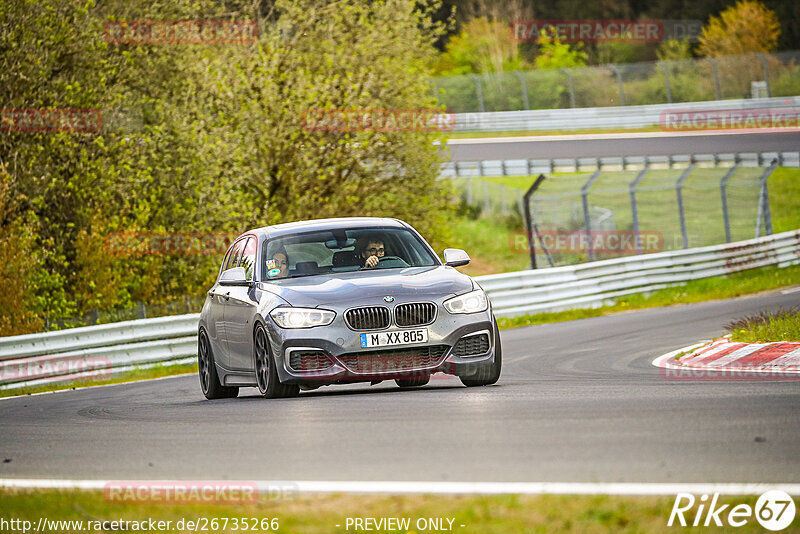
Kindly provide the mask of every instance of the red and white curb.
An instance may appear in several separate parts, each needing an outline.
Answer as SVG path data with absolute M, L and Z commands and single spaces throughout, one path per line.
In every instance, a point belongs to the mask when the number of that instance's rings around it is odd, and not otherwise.
M 652 363 L 655 367 L 675 371 L 686 371 L 684 378 L 688 378 L 696 371 L 716 372 L 716 378 L 723 378 L 727 375 L 744 378 L 750 375 L 766 378 L 783 378 L 800 379 L 800 342 L 743 343 L 730 341 L 729 335 L 715 340 L 703 342 L 676 350 L 658 357 Z M 676 378 L 681 378 L 680 373 L 666 373 L 667 377 L 674 374 Z

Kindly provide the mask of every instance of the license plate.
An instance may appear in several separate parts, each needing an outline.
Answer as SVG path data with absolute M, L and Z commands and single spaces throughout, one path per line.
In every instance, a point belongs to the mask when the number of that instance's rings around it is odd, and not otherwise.
M 426 328 L 419 329 L 373 333 L 364 333 L 360 334 L 361 347 L 364 348 L 407 344 L 424 343 L 428 341 L 428 333 Z

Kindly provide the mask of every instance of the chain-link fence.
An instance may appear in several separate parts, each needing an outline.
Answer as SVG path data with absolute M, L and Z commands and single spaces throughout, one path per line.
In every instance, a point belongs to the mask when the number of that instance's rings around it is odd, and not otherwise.
M 687 157 L 686 162 L 650 161 L 610 169 L 598 167 L 588 172 L 553 172 L 534 181 L 534 176 L 454 176 L 450 178 L 466 204 L 473 206 L 484 215 L 496 216 L 516 213 L 520 215 L 520 228 L 509 242 L 520 254 L 530 254 L 528 235 L 534 239 L 532 263 L 539 267 L 565 265 L 623 256 L 705 246 L 748 239 L 772 233 L 767 181 L 777 162 L 735 158 L 729 161 L 703 160 Z
M 593 66 L 559 69 L 519 71 L 488 74 L 441 77 L 432 80 L 440 103 L 453 113 L 504 111 L 656 104 L 764 97 L 793 96 L 800 94 L 800 51 L 788 51 L 772 54 L 755 54 L 670 61 Z

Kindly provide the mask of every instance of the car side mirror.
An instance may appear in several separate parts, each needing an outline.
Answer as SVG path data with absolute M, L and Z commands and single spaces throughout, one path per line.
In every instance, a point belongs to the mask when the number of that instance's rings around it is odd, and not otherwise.
M 455 267 L 466 265 L 470 263 L 470 259 L 468 255 L 464 250 L 448 248 L 444 250 L 444 255 L 445 265 Z
M 236 267 L 223 271 L 219 280 L 219 285 L 230 286 L 248 286 L 252 283 L 246 280 L 246 270 L 242 267 Z

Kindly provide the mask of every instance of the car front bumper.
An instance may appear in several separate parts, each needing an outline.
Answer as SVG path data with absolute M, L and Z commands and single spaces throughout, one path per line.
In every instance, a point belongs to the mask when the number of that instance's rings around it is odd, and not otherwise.
M 270 319 L 266 320 L 270 346 L 280 381 L 284 383 L 314 385 L 416 378 L 440 372 L 460 376 L 470 376 L 494 362 L 496 335 L 491 307 L 483 312 L 468 314 L 451 314 L 444 309 L 439 301 L 436 319 L 429 325 L 403 328 L 393 324 L 382 331 L 413 330 L 426 327 L 428 334 L 428 342 L 370 348 L 361 348 L 360 331 L 351 329 L 344 320 L 344 310 L 338 310 L 334 322 L 327 326 L 302 329 L 282 329 Z M 304 370 L 293 367 L 290 362 L 292 354 L 302 355 L 317 351 L 321 365 L 314 365 Z M 463 338 L 483 334 L 488 337 L 488 343 L 477 343 L 478 337 L 472 337 L 471 348 L 480 347 L 477 352 L 473 351 L 464 357 L 463 345 L 458 352 L 455 345 Z M 327 305 L 320 308 L 333 309 Z

